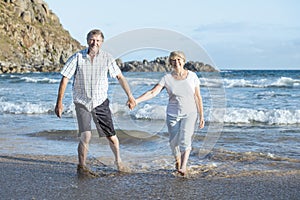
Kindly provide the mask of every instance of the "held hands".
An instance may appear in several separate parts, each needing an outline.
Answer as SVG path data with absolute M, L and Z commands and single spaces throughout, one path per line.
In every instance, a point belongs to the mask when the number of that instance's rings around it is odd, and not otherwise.
M 137 103 L 134 97 L 133 96 L 129 98 L 126 104 L 129 108 L 131 110 L 133 110 L 137 104 Z

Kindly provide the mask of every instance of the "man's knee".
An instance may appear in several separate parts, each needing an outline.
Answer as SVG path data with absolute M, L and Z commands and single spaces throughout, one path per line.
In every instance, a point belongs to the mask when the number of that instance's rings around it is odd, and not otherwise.
M 118 144 L 119 140 L 118 142 L 118 137 L 115 135 L 111 136 L 108 136 L 107 138 L 110 143 L 114 144 Z
M 91 131 L 86 131 L 81 133 L 80 133 L 79 137 L 80 141 L 80 143 L 87 144 L 88 144 L 91 138 Z

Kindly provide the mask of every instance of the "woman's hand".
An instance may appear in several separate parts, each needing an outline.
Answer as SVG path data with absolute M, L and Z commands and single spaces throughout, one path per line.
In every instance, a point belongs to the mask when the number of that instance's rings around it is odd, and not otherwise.
M 129 108 L 131 110 L 133 110 L 137 104 L 137 103 L 134 97 L 130 98 L 129 98 L 126 104 Z
M 203 118 L 201 118 L 199 123 L 199 127 L 200 129 L 204 128 L 205 122 Z

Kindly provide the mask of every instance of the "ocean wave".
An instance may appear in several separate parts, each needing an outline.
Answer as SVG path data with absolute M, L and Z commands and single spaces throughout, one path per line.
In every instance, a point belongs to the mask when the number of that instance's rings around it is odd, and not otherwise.
M 214 123 L 214 122 L 218 123 L 239 124 L 257 124 L 262 123 L 260 124 L 279 125 L 287 125 L 300 124 L 300 110 L 286 110 L 282 109 L 266 110 L 259 110 L 243 108 L 227 108 L 224 118 L 220 118 L 219 122 L 215 117 L 213 121 L 208 115 L 210 113 L 204 113 L 207 117 L 206 121 L 209 123 Z M 165 120 L 166 114 L 166 106 L 159 105 L 155 104 L 150 104 L 140 105 L 133 110 L 134 111 L 130 111 L 126 105 L 121 105 L 116 103 L 111 105 L 111 110 L 112 108 L 114 114 L 118 114 L 129 115 L 136 120 Z
M 159 79 L 147 78 L 136 78 L 126 77 L 126 78 L 128 82 L 131 86 L 137 86 L 142 85 L 153 86 L 159 82 Z
M 293 125 L 300 124 L 300 110 L 277 109 L 265 110 L 260 110 L 244 108 L 227 108 L 224 117 L 216 118 L 210 119 L 209 110 L 206 111 L 205 115 L 207 123 L 217 123 L 240 124 L 258 124 L 281 125 Z M 136 107 L 134 110 L 130 111 L 126 105 L 117 103 L 111 103 L 110 108 L 112 112 L 115 117 L 121 116 L 124 117 L 124 116 L 135 120 L 165 120 L 166 114 L 166 106 L 155 104 L 142 104 Z M 0 99 L 0 113 L 15 114 L 54 114 L 55 103 L 47 103 L 39 102 L 41 103 L 21 102 L 7 102 Z M 76 115 L 75 112 L 74 104 L 66 105 L 65 106 L 63 114 L 67 117 L 72 117 Z
M 288 77 L 281 77 L 276 80 L 264 79 L 251 80 L 241 79 L 229 79 L 225 78 L 224 80 L 224 84 L 225 88 L 243 87 L 262 88 L 266 88 L 275 87 L 280 88 L 284 87 L 289 88 L 296 88 L 300 87 L 300 79 L 295 79 Z
M 147 104 L 146 104 L 140 108 L 136 111 L 134 115 L 136 119 L 152 119 L 163 120 L 165 119 L 166 107 L 164 106 L 154 105 L 154 106 Z
M 6 102 L 0 101 L 0 113 L 13 114 L 23 114 L 27 115 L 36 114 L 54 114 L 54 111 L 55 105 L 50 103 L 44 104 L 46 103 L 40 103 L 20 102 Z M 75 110 L 73 104 L 66 107 L 63 113 L 63 114 L 67 116 L 73 116 L 75 112 Z
M 3 80 L 7 79 L 9 82 L 14 83 L 23 83 L 21 82 L 30 83 L 35 83 L 52 84 L 56 84 L 60 82 L 60 78 L 55 78 L 52 76 L 50 76 L 54 78 L 52 78 L 46 77 L 42 75 L 38 74 L 29 74 L 24 76 L 23 74 L 18 75 L 20 74 L 14 75 L 15 74 L 12 74 L 8 75 L 2 75 Z
M 230 108 L 226 109 L 226 114 L 224 118 L 224 122 L 227 123 L 240 124 L 238 123 L 245 124 L 249 124 L 258 123 L 274 125 L 276 124 L 281 125 L 285 125 L 300 124 L 300 110 L 285 110 L 281 109 L 267 110 L 258 110 L 242 108 L 239 109 L 235 108 Z
M 61 81 L 57 79 L 45 78 L 41 78 L 33 77 L 35 78 L 29 77 L 23 77 L 19 79 L 21 80 L 19 81 L 23 81 L 29 83 L 47 83 L 51 84 L 58 83 Z
M 35 104 L 27 102 L 20 103 L 8 102 L 1 102 L 0 107 L 0 113 L 15 114 L 40 114 L 52 112 L 53 108 L 50 108 L 50 105 L 46 106 L 43 104 Z
M 131 112 L 126 105 L 122 105 L 117 103 L 114 103 L 110 105 L 110 107 L 112 111 L 115 115 L 121 114 L 126 115 L 130 115 L 133 119 L 140 120 L 147 120 L 151 119 L 158 120 L 164 120 L 166 115 L 166 106 L 157 105 L 155 104 L 151 105 L 151 104 L 140 105 L 133 110 Z

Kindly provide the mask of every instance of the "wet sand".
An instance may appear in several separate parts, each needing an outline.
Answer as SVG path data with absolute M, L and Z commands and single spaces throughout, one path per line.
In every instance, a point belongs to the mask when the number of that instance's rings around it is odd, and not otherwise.
M 216 176 L 202 176 L 200 175 L 187 178 L 178 177 L 173 175 L 172 170 L 159 170 L 146 173 L 120 173 L 113 169 L 102 166 L 95 170 L 102 172 L 101 176 L 97 178 L 81 178 L 77 176 L 76 171 L 77 157 L 57 156 L 15 155 L 0 155 L 1 193 L 1 199 L 98 199 L 300 199 L 300 170 L 281 172 L 268 172 L 254 173 L 245 175 L 241 174 L 233 175 L 229 177 Z

